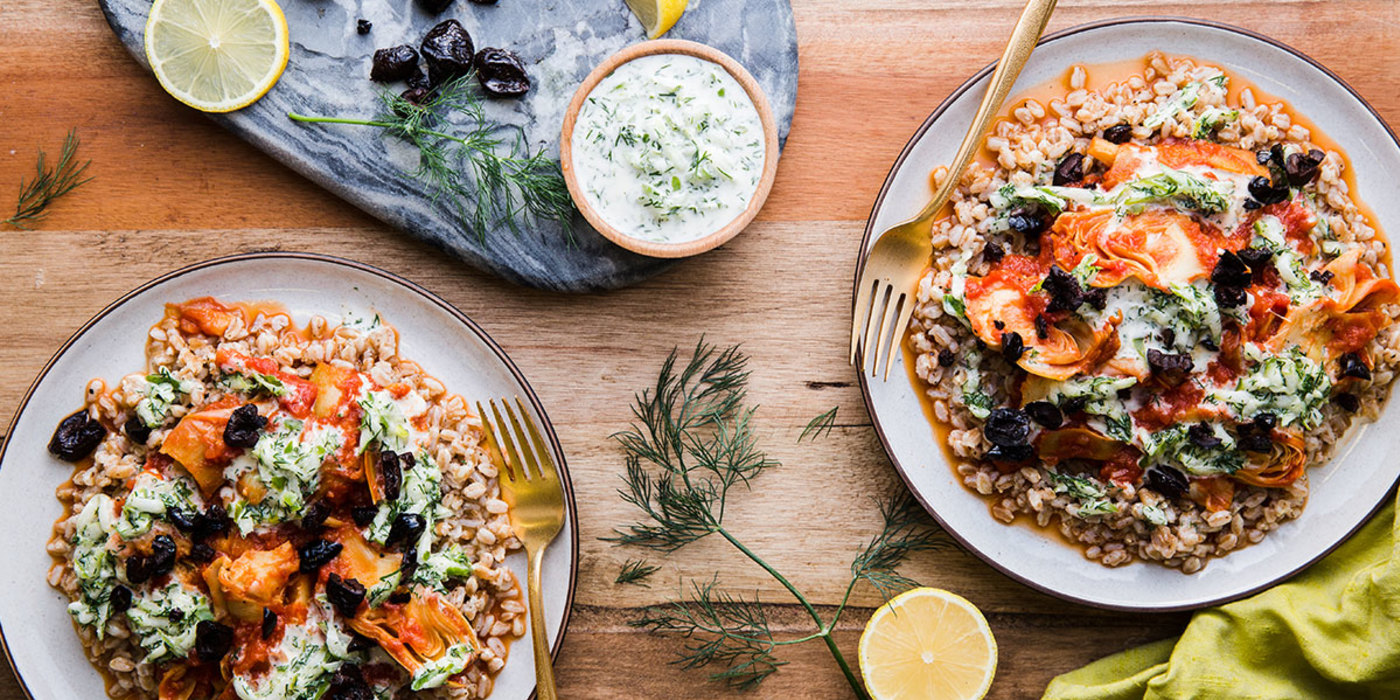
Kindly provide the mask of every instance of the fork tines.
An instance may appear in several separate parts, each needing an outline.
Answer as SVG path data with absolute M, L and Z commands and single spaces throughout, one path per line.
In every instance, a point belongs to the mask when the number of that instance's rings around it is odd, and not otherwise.
M 555 467 L 548 444 L 542 437 L 528 409 L 517 395 L 514 401 L 520 412 L 506 398 L 494 399 L 489 400 L 490 416 L 478 400 L 476 406 L 489 442 L 488 449 L 499 446 L 499 454 L 509 480 L 549 479 L 554 477 Z M 504 408 L 504 419 L 500 407 Z

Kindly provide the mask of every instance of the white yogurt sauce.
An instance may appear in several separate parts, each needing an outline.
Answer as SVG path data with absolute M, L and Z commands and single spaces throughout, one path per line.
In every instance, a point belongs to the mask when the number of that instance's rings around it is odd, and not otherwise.
M 765 162 L 765 137 L 758 111 L 741 85 L 721 65 L 688 55 L 668 54 L 639 57 L 622 65 L 595 86 L 581 108 L 572 134 L 573 166 L 588 203 L 610 225 L 633 238 L 672 244 L 700 239 L 720 229 L 746 209 L 756 192 Z

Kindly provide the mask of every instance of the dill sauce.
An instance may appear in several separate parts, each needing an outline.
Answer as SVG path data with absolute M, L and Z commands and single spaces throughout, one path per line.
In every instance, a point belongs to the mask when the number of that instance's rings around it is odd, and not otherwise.
M 741 215 L 755 195 L 765 162 L 764 132 L 759 113 L 745 90 L 723 66 L 700 58 L 678 54 L 642 56 L 621 65 L 591 91 L 581 108 L 573 132 L 573 156 L 581 187 L 589 203 L 608 224 L 630 237 L 661 243 L 682 243 L 706 237 Z

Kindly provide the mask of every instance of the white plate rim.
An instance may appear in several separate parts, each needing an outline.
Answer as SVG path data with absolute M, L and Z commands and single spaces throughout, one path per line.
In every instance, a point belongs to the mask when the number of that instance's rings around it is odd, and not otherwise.
M 1209 596 L 1183 603 L 1159 605 L 1145 604 L 1132 605 L 1106 602 L 1061 590 L 1014 571 L 996 558 L 973 545 L 963 534 L 950 526 L 919 489 L 892 447 L 874 402 L 867 374 L 857 366 L 857 374 L 863 401 L 882 448 L 902 481 L 921 505 L 959 545 L 1002 574 L 1036 591 L 1072 602 L 1113 611 L 1159 613 L 1189 611 L 1241 599 L 1272 587 L 1302 572 L 1344 544 L 1388 504 L 1400 483 L 1400 473 L 1375 505 L 1351 528 L 1306 561 L 1247 589 L 1216 596 Z M 1151 15 L 1115 18 L 1079 24 L 1047 35 L 1038 42 L 1039 46 L 1090 31 L 1135 24 L 1182 24 L 1233 33 L 1268 45 L 1293 55 L 1335 83 L 1365 109 L 1390 138 L 1395 148 L 1400 149 L 1400 138 L 1376 109 L 1345 80 L 1321 63 L 1297 48 L 1264 34 L 1226 23 L 1184 16 Z M 875 221 L 898 174 L 913 150 L 927 132 L 948 109 L 996 68 L 993 61 L 975 73 L 948 95 L 914 132 L 891 166 L 873 204 L 858 247 L 852 285 L 852 300 L 865 265 L 867 251 L 872 243 Z M 901 351 L 892 361 L 901 364 L 900 369 L 890 368 L 897 381 L 907 381 Z M 988 517 L 988 524 L 1000 527 L 1017 527 L 999 522 Z M 1332 455 L 1331 460 L 1341 459 L 1341 453 Z M 942 445 L 932 445 L 942 451 Z
M 421 297 L 452 317 L 477 336 L 522 387 L 526 398 L 541 422 L 540 428 L 550 445 L 564 491 L 568 518 L 572 520 L 569 585 L 557 634 L 551 648 L 551 660 L 557 660 L 567 633 L 577 587 L 580 561 L 580 540 L 575 493 L 567 463 L 556 432 L 537 394 L 524 375 L 498 343 L 477 323 L 446 300 L 411 280 L 378 267 L 347 258 L 318 253 L 295 251 L 256 251 L 217 257 L 194 263 L 162 275 L 133 288 L 105 306 L 81 326 L 53 353 L 24 393 L 6 429 L 4 440 L 0 441 L 0 466 L 2 466 L 13 432 L 36 390 L 56 363 L 99 321 L 137 296 L 174 279 L 210 268 L 233 263 L 244 263 L 261 259 L 288 259 L 335 265 L 376 276 Z M 20 688 L 28 700 L 35 700 L 35 696 L 11 655 L 9 641 L 0 622 L 0 646 Z M 538 694 L 538 688 L 532 688 L 527 699 L 534 700 Z

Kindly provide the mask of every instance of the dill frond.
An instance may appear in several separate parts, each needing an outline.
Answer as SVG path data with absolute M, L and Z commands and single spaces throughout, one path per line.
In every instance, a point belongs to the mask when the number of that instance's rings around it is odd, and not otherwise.
M 49 207 L 58 199 L 92 179 L 82 177 L 91 161 L 78 162 L 74 159 L 80 142 L 75 129 L 70 129 L 65 138 L 57 163 L 51 168 L 46 166 L 46 153 L 39 149 L 34 179 L 22 182 L 14 216 L 4 219 L 3 223 L 22 229 L 28 229 L 47 215 Z
M 746 600 L 718 589 L 716 578 L 704 583 L 692 582 L 692 589 L 686 599 L 647 609 L 643 617 L 629 624 L 656 632 L 676 633 L 686 638 L 685 651 L 675 662 L 687 670 L 715 665 L 724 669 L 710 674 L 710 678 L 736 689 L 747 690 L 755 687 L 786 663 L 773 656 L 772 652 L 779 643 L 773 639 L 763 605 L 756 599 Z
M 810 420 L 799 436 L 798 442 L 811 437 L 813 441 L 830 434 L 831 430 L 834 428 L 839 406 L 834 407 Z
M 901 488 L 899 494 L 879 505 L 884 523 L 881 533 L 871 540 L 861 554 L 854 559 L 851 565 L 852 583 L 861 580 L 869 582 L 887 601 L 895 595 L 918 586 L 918 582 L 899 573 L 898 569 L 914 552 L 953 549 L 954 545 L 942 530 L 937 526 L 909 492 Z
M 625 561 L 615 580 L 615 584 L 629 584 L 646 586 L 645 580 L 661 568 L 660 566 L 650 564 L 645 558 Z

